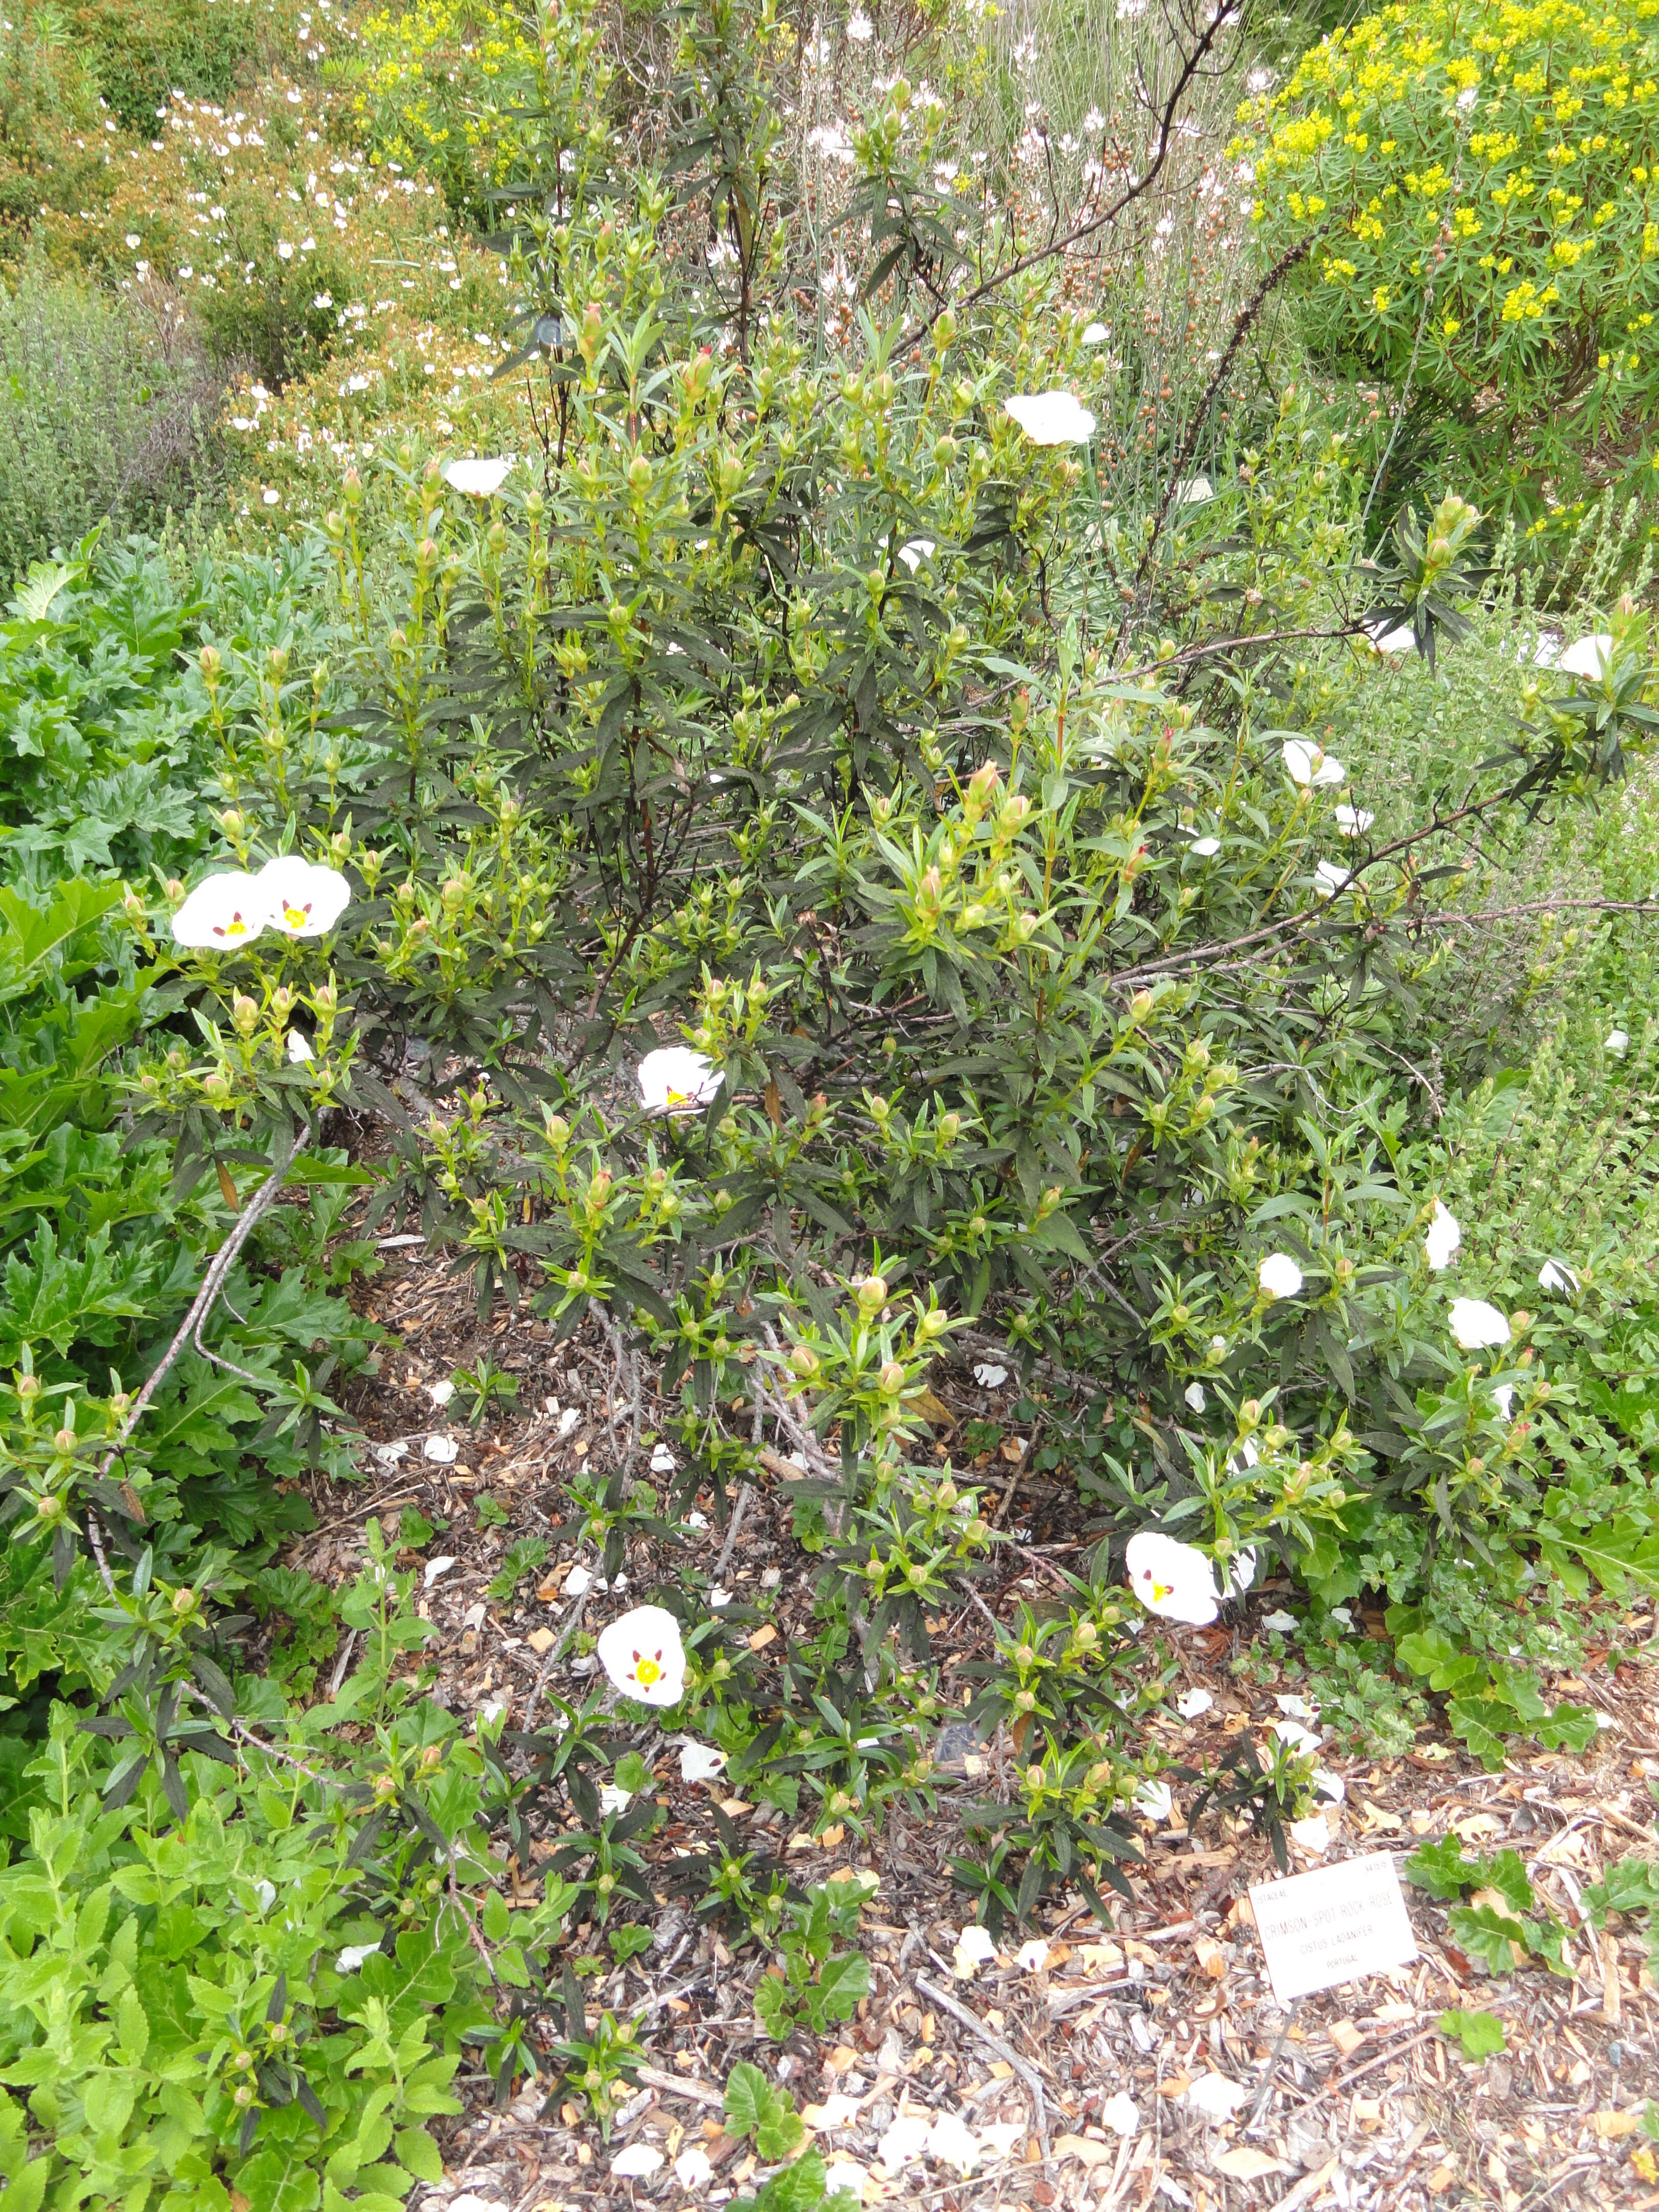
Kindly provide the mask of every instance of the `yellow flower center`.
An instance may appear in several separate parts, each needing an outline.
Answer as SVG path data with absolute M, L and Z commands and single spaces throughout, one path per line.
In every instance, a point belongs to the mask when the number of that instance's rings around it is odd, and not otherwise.
M 1154 1581 L 1152 1586 L 1153 1596 L 1155 1601 L 1160 1601 L 1173 1594 L 1174 1586 L 1161 1584 Z
M 639 1659 L 635 1654 L 635 1672 L 637 1680 L 642 1686 L 648 1687 L 653 1686 L 660 1678 L 662 1670 L 655 1659 Z
M 289 928 L 297 930 L 306 922 L 311 911 L 309 904 L 303 908 L 297 908 L 285 902 L 283 909 L 284 920 Z
M 222 939 L 237 939 L 246 933 L 246 927 L 239 910 L 233 915 L 229 922 L 222 927 L 215 925 L 214 934 Z

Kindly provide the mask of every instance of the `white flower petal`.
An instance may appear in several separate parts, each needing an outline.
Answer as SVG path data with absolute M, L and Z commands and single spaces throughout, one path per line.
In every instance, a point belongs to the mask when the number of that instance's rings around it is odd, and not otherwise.
M 614 2177 L 624 2179 L 644 2179 L 656 2172 L 664 2164 L 663 2154 L 647 2144 L 638 2143 L 629 2146 L 613 2160 L 611 2169 Z
M 1192 855 L 1202 859 L 1214 857 L 1221 849 L 1220 839 L 1213 836 L 1205 836 L 1198 838 L 1192 842 L 1188 848 Z
M 980 2155 L 980 2142 L 958 2115 L 943 2112 L 937 2116 L 929 2131 L 928 2148 L 930 2157 L 966 2178 L 973 2172 Z
M 1184 2100 L 1206 2119 L 1218 2124 L 1230 2120 L 1251 2095 L 1249 2088 L 1211 2070 L 1191 2082 L 1184 2093 Z
M 683 2188 L 694 2193 L 707 2188 L 713 2177 L 713 2166 L 705 2150 L 699 2145 L 694 2144 L 681 2152 L 675 2160 L 674 2172 Z
M 1304 1276 L 1298 1264 L 1287 1254 L 1277 1253 L 1264 1256 L 1258 1267 L 1258 1283 L 1261 1292 L 1270 1299 L 1291 1298 L 1298 1295 L 1303 1286 Z
M 1137 2132 L 1140 2124 L 1139 2110 L 1133 2098 L 1126 2093 L 1119 2092 L 1103 2101 L 1100 2112 L 1101 2124 L 1121 2138 L 1127 2139 Z
M 422 1447 L 423 1456 L 428 1462 L 442 1465 L 453 1464 L 459 1455 L 459 1446 L 454 1439 L 443 1435 L 431 1435 L 427 1437 Z
M 1614 642 L 1610 634 L 1595 634 L 1576 641 L 1552 665 L 1561 672 L 1578 676 L 1598 682 L 1603 679 L 1613 656 Z
M 1295 737 L 1284 742 L 1280 756 L 1294 782 L 1303 787 L 1331 787 L 1340 786 L 1346 781 L 1346 770 L 1341 761 L 1324 752 L 1315 742 Z
M 1278 1609 L 1263 1617 L 1261 1626 L 1270 1633 L 1287 1635 L 1295 1632 L 1298 1625 L 1296 1618 L 1283 1609 Z
M 984 1389 L 1000 1389 L 1008 1380 L 1008 1370 L 1005 1366 L 988 1361 L 982 1361 L 975 1365 L 973 1371 L 975 1382 Z
M 1094 433 L 1097 419 L 1069 391 L 1053 390 L 1036 394 L 1011 396 L 1005 403 L 1006 410 L 1031 442 L 1043 447 L 1085 444 Z
M 423 1589 L 429 1589 L 458 1563 L 453 1556 L 441 1555 L 428 1561 L 423 1570 Z
M 1133 1808 L 1155 1825 L 1167 1825 L 1172 1818 L 1174 1808 L 1173 1790 L 1169 1784 L 1155 1779 L 1147 1779 L 1141 1784 L 1132 1801 Z
M 1434 1271 L 1443 1270 L 1462 1244 L 1461 1225 L 1441 1201 L 1437 1199 L 1431 1224 L 1425 1237 L 1425 1249 L 1428 1267 Z
M 870 2179 L 867 2170 L 856 2160 L 842 2153 L 829 2161 L 825 2172 L 823 2205 L 826 2212 L 830 2212 L 836 2197 L 862 2205 Z
M 337 870 L 308 863 L 298 855 L 289 854 L 273 860 L 262 867 L 257 880 L 266 901 L 269 925 L 293 938 L 316 938 L 331 930 L 349 902 L 350 891 L 346 878 Z
M 357 1972 L 366 1960 L 375 1954 L 381 1948 L 378 1941 L 362 1944 L 347 1946 L 339 1952 L 335 1961 L 335 1972 L 343 1975 Z
M 1196 1626 L 1206 1625 L 1217 1618 L 1222 1593 L 1210 1557 L 1194 1547 L 1157 1531 L 1147 1530 L 1130 1537 L 1125 1559 L 1131 1587 L 1140 1603 L 1156 1615 Z
M 1509 1342 L 1511 1334 L 1509 1321 L 1498 1309 L 1486 1301 L 1467 1298 L 1454 1300 L 1449 1315 L 1449 1328 L 1455 1341 L 1462 1351 L 1475 1351 L 1501 1346 Z
M 1348 837 L 1357 837 L 1370 829 L 1376 818 L 1370 810 L 1357 809 L 1345 803 L 1339 803 L 1334 810 L 1335 820 L 1341 834 Z
M 452 1380 L 442 1379 L 427 1387 L 428 1395 L 434 1407 L 441 1408 L 447 1405 L 454 1396 L 455 1386 Z
M 654 1707 L 670 1707 L 678 1703 L 684 1687 L 685 1660 L 679 1627 L 673 1616 L 660 1607 L 647 1606 L 632 1608 L 606 1627 L 598 1638 L 598 1657 L 608 1678 L 618 1690 Z
M 645 1110 L 649 1114 L 688 1112 L 712 1102 L 725 1081 L 723 1071 L 715 1069 L 707 1055 L 684 1047 L 660 1048 L 644 1056 L 636 1073 Z
M 1081 343 L 1087 346 L 1094 346 L 1106 343 L 1109 335 L 1107 326 L 1099 321 L 1091 321 L 1081 334 Z
M 672 1450 L 665 1443 L 659 1443 L 653 1449 L 650 1462 L 650 1470 L 654 1474 L 668 1474 L 675 1471 L 677 1464 Z
M 1322 1735 L 1295 1719 L 1281 1719 L 1272 1723 L 1270 1732 L 1281 1741 L 1299 1753 L 1316 1752 L 1321 1747 Z
M 485 459 L 465 459 L 453 460 L 445 465 L 441 474 L 453 489 L 468 497 L 489 498 L 498 492 L 513 466 L 511 457 L 495 457 Z
M 593 1576 L 587 1568 L 578 1563 L 570 1566 L 564 1578 L 561 1593 L 565 1598 L 573 1599 L 582 1595 L 593 1587 Z
M 1539 1273 L 1538 1279 L 1540 1286 L 1546 1291 L 1576 1295 L 1579 1286 L 1577 1273 L 1565 1263 L 1547 1258 Z
M 1023 1972 L 1041 1972 L 1046 1967 L 1049 1955 L 1049 1947 L 1042 1938 L 1031 1938 L 1023 1942 L 1016 1954 L 1016 1964 Z
M 625 1812 L 631 1800 L 633 1792 L 615 1784 L 603 1784 L 600 1790 L 600 1807 L 602 1816 Z
M 1629 1038 L 1626 1031 L 1619 1028 L 1613 1028 L 1604 1041 L 1604 1050 L 1613 1056 L 1620 1058 L 1624 1057 L 1628 1048 Z
M 898 557 L 911 573 L 915 574 L 923 561 L 932 559 L 936 550 L 935 541 L 924 538 L 918 538 L 909 541 L 899 548 Z
M 1206 1398 L 1201 1382 L 1194 1379 L 1187 1387 L 1183 1394 L 1185 1402 L 1191 1410 L 1201 1415 L 1206 1409 Z
M 1328 1824 L 1322 1814 L 1316 1814 L 1291 1824 L 1288 1832 L 1291 1840 L 1301 1849 L 1314 1856 L 1322 1856 L 1329 1850 L 1331 1832 Z
M 1176 1699 L 1176 1710 L 1181 1717 L 1187 1720 L 1195 1719 L 1212 1709 L 1215 1701 L 1212 1693 L 1200 1687 L 1193 1687 L 1185 1692 Z
M 189 894 L 173 918 L 172 931 L 174 942 L 186 948 L 235 951 L 257 938 L 270 920 L 270 900 L 258 879 L 239 870 L 210 874 Z
M 287 1036 L 287 1056 L 290 1064 L 301 1065 L 313 1062 L 314 1055 L 309 1042 L 301 1031 L 291 1028 Z
M 895 2177 L 926 2154 L 929 2136 L 928 2122 L 912 2111 L 900 2114 L 890 2124 L 881 2138 L 878 2154 L 889 2177 Z
M 953 1948 L 953 1966 L 958 1978 L 969 1978 L 979 1965 L 994 1960 L 996 1954 L 995 1943 L 988 1929 L 976 1923 L 969 1923 L 961 1929 Z
M 723 1771 L 726 1763 L 726 1754 L 715 1748 L 694 1741 L 688 1741 L 682 1746 L 680 1755 L 680 1769 L 683 1780 L 689 1784 L 714 1779 Z
M 1203 505 L 1214 498 L 1213 486 L 1206 477 L 1200 475 L 1193 478 L 1178 480 L 1175 487 L 1174 501 L 1177 507 Z

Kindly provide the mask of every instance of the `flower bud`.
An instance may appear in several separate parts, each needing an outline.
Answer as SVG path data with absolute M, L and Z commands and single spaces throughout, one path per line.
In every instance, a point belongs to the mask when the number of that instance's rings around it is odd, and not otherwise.
M 818 1373 L 821 1364 L 817 1355 L 805 1344 L 798 1344 L 789 1354 L 789 1364 L 793 1372 L 804 1378 L 810 1378 Z
M 898 1361 L 887 1361 L 882 1367 L 879 1376 L 879 1387 L 884 1395 L 896 1396 L 903 1388 L 906 1377 L 904 1367 Z
M 884 1279 L 878 1275 L 859 1279 L 854 1286 L 860 1311 L 867 1316 L 878 1311 L 888 1303 L 888 1287 Z
M 1142 988 L 1134 993 L 1129 1003 L 1130 1018 L 1137 1024 L 1143 1023 L 1149 1018 L 1153 1010 L 1154 1000 L 1151 991 Z
M 216 684 L 222 667 L 222 657 L 218 649 L 210 644 L 202 646 L 198 653 L 198 665 L 204 679 L 210 690 Z

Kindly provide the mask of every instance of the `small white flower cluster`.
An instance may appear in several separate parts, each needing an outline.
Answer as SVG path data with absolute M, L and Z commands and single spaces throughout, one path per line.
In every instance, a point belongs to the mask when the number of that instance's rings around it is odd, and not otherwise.
M 337 871 L 289 854 L 270 860 L 255 876 L 241 871 L 222 871 L 210 876 L 191 891 L 173 918 L 172 932 L 175 943 L 189 949 L 235 951 L 253 941 L 267 927 L 291 938 L 320 937 L 333 927 L 350 900 L 347 878 Z

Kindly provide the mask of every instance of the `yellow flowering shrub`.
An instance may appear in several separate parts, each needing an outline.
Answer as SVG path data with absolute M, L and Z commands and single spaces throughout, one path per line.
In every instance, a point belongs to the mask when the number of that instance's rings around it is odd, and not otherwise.
M 376 161 L 420 171 L 441 183 L 452 213 L 488 216 L 488 189 L 504 184 L 512 172 L 518 142 L 506 112 L 513 106 L 514 88 L 533 70 L 537 52 L 517 13 L 488 0 L 417 0 L 409 8 L 380 7 L 362 16 L 335 71 L 349 90 L 355 131 Z
M 1306 246 L 1296 272 L 1309 342 L 1322 354 L 1402 385 L 1450 422 L 1484 420 L 1510 438 L 1522 422 L 1583 446 L 1646 406 L 1655 392 L 1659 356 L 1652 327 L 1659 290 L 1659 0 L 1603 10 L 1566 0 L 1416 0 L 1373 14 L 1306 53 L 1285 86 L 1246 104 L 1230 154 L 1247 189 L 1265 260 Z

